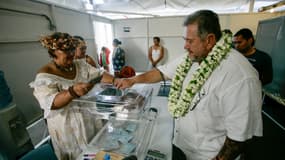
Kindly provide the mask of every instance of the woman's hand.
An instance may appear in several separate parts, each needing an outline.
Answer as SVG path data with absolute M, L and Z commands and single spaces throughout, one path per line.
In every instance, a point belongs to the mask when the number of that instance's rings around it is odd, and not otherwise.
M 73 89 L 75 93 L 79 96 L 82 96 L 86 94 L 93 88 L 94 84 L 86 83 L 77 83 L 73 85 Z

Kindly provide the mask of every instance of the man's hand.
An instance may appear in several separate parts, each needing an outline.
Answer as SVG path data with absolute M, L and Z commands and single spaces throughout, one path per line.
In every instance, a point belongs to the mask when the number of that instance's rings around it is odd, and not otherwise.
M 129 78 L 119 79 L 116 78 L 114 82 L 114 84 L 117 88 L 122 89 L 129 88 L 134 85 L 135 82 L 133 78 Z
M 239 142 L 231 139 L 227 137 L 226 138 L 225 142 L 222 148 L 216 157 L 211 160 L 233 160 L 241 154 L 244 150 L 245 144 L 247 142 Z

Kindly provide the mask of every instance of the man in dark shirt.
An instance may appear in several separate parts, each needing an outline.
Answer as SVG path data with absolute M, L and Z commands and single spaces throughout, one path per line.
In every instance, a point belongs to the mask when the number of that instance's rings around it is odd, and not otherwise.
M 247 29 L 248 28 L 244 28 L 240 30 L 235 34 L 233 40 L 235 50 L 236 49 L 244 55 L 259 73 L 259 78 L 261 81 L 263 86 L 267 84 L 271 83 L 273 76 L 272 64 L 272 60 L 270 56 L 266 53 L 255 48 L 254 45 L 255 41 L 252 33 L 251 30 Z

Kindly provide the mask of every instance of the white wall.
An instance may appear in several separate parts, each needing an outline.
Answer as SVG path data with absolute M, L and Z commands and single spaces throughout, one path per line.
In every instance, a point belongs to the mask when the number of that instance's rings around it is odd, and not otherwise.
M 122 41 L 122 46 L 126 51 L 126 61 L 127 65 L 131 65 L 138 71 L 143 71 L 147 70 L 147 66 L 148 62 L 147 55 L 148 48 L 153 44 L 152 37 L 159 36 L 161 40 L 162 45 L 166 48 L 166 56 L 165 61 L 167 62 L 174 58 L 179 54 L 184 53 L 184 41 L 182 38 L 184 30 L 183 23 L 185 17 L 157 17 L 159 18 L 138 19 L 132 20 L 134 19 L 118 20 L 114 21 L 114 27 L 115 37 Z M 219 15 L 221 27 L 223 29 L 231 29 L 233 33 L 237 32 L 240 29 L 246 27 L 251 29 L 254 34 L 256 33 L 258 22 L 261 20 L 268 19 L 285 15 L 285 12 L 281 13 L 264 13 L 242 14 L 229 14 Z M 124 32 L 123 27 L 130 27 L 130 32 Z
M 258 22 L 265 19 L 269 19 L 280 16 L 285 15 L 285 12 L 282 12 L 278 13 L 261 13 L 243 14 L 232 14 L 222 15 L 218 16 L 220 17 L 221 28 L 225 29 L 227 28 L 231 29 L 235 34 L 239 29 L 246 27 L 251 29 L 254 35 L 255 33 L 256 35 L 257 25 L 258 27 Z
M 147 21 L 146 19 L 134 19 L 129 21 L 122 20 L 124 21 L 115 21 L 114 31 L 115 35 L 114 38 L 119 38 L 120 41 L 122 41 L 122 45 L 121 45 L 124 49 L 126 53 L 126 64 L 130 65 L 131 66 L 135 66 L 138 68 L 144 68 L 147 64 L 146 54 L 143 50 L 148 47 L 147 41 L 148 43 L 146 35 L 148 34 Z M 130 32 L 124 32 L 124 27 L 130 27 Z
M 0 19 L 1 23 L 0 36 L 0 69 L 4 71 L 6 80 L 10 88 L 17 106 L 23 113 L 28 123 L 31 122 L 40 116 L 42 116 L 42 112 L 37 101 L 32 94 L 33 90 L 29 88 L 28 84 L 34 80 L 36 73 L 39 69 L 39 68 L 51 60 L 48 55 L 47 50 L 42 47 L 38 41 L 41 35 L 45 35 L 54 32 L 50 30 L 48 21 L 43 17 L 6 11 L 0 9 Z M 55 6 L 54 7 L 41 3 L 19 0 L 0 0 L 0 8 L 4 8 L 42 14 L 45 14 L 50 17 L 57 28 L 56 31 L 71 33 L 71 35 L 79 35 L 85 38 L 88 44 L 87 53 L 95 59 L 96 53 L 95 43 L 92 22 L 95 20 L 111 23 L 111 21 L 86 14 L 76 11 Z

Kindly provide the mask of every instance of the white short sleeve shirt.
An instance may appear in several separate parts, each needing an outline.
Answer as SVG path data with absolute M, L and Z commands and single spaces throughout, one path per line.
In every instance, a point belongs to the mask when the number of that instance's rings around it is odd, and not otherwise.
M 188 159 L 200 160 L 211 159 L 219 152 L 225 141 L 226 136 L 237 141 L 244 141 L 254 136 L 262 136 L 262 127 L 261 108 L 262 104 L 261 95 L 262 93 L 261 84 L 258 78 L 258 73 L 244 57 L 235 50 L 232 49 L 228 55 L 214 71 L 199 92 L 195 96 L 191 105 L 195 105 L 195 109 L 191 111 L 185 116 L 175 120 L 174 141 L 173 143 L 184 151 Z M 176 68 L 182 61 L 181 56 L 177 60 L 172 63 L 159 67 L 159 69 L 170 79 L 174 77 Z M 185 88 L 195 71 L 200 65 L 194 62 L 183 83 L 183 88 Z

